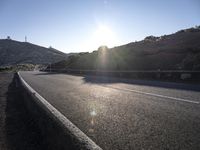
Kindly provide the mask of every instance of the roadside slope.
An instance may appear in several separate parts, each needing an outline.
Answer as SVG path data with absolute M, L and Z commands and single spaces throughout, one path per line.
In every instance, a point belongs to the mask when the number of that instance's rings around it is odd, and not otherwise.
M 25 150 L 29 149 L 30 150 L 45 150 L 46 148 L 44 145 L 43 141 L 38 129 L 36 127 L 33 119 L 27 115 L 27 113 L 22 102 L 23 100 L 20 94 L 18 93 L 20 93 L 19 89 L 16 88 L 16 84 L 12 77 L 14 77 L 13 73 L 0 73 L 0 127 L 0 149 L 3 150 Z
M 112 48 L 108 48 L 105 46 L 100 47 L 97 51 L 94 51 L 90 53 L 79 53 L 79 55 L 74 56 L 70 57 L 66 61 L 62 61 L 51 66 L 53 70 L 54 69 L 81 69 L 104 70 L 118 70 L 116 71 L 125 70 L 200 70 L 200 26 L 195 28 L 185 29 L 169 35 L 164 35 L 159 37 L 151 36 L 146 37 L 144 40 L 130 43 L 125 45 L 119 46 Z

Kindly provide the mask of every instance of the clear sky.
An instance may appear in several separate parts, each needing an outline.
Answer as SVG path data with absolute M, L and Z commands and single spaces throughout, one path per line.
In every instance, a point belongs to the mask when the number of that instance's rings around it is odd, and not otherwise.
M 109 47 L 113 47 L 135 41 L 141 40 L 147 36 L 152 35 L 158 36 L 173 33 L 181 29 L 192 27 L 196 25 L 200 25 L 200 0 L 120 0 L 0 0 L 0 39 L 5 38 L 9 35 L 14 40 L 24 41 L 25 34 L 29 42 L 47 47 L 51 46 L 62 51 L 67 53 L 71 52 L 92 51 L 97 49 L 101 45 L 106 45 Z

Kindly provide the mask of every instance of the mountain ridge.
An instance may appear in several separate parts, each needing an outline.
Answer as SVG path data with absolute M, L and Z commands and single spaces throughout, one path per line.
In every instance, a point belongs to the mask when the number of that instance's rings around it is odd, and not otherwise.
M 0 66 L 12 65 L 19 64 L 27 63 L 30 64 L 45 64 L 54 63 L 65 59 L 69 56 L 68 55 L 58 50 L 51 48 L 47 48 L 37 45 L 27 42 L 21 42 L 9 39 L 0 39 Z
M 143 40 L 136 42 L 134 42 L 119 46 L 111 48 L 107 48 L 106 46 L 99 47 L 99 49 L 90 53 L 79 53 L 78 55 L 70 57 L 66 60 L 56 63 L 52 66 L 56 69 L 81 69 L 104 70 L 200 70 L 200 26 L 196 26 L 198 27 L 181 30 L 175 33 L 158 37 L 152 36 L 147 37 Z

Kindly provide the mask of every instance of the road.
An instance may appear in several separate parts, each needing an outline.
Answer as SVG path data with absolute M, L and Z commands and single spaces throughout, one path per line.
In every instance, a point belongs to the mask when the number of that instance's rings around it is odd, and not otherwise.
M 40 72 L 34 71 L 36 72 L 21 72 L 22 76 L 28 84 L 32 87 L 51 104 L 67 117 L 72 122 L 101 147 L 106 150 L 151 149 L 163 149 L 200 150 L 200 88 L 192 86 L 174 83 L 132 80 L 90 76 L 78 76 L 72 75 Z

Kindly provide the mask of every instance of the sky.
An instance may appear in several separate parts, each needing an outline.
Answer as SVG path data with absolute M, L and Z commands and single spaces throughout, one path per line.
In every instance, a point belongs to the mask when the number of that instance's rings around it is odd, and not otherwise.
M 0 0 L 0 40 L 10 36 L 12 40 L 24 41 L 26 35 L 28 42 L 47 47 L 50 46 L 66 53 L 75 52 L 92 52 L 102 45 L 107 45 L 109 48 L 141 40 L 150 35 L 159 36 L 167 34 L 170 34 L 182 29 L 193 27 L 200 24 L 200 0 L 120 0 Z

